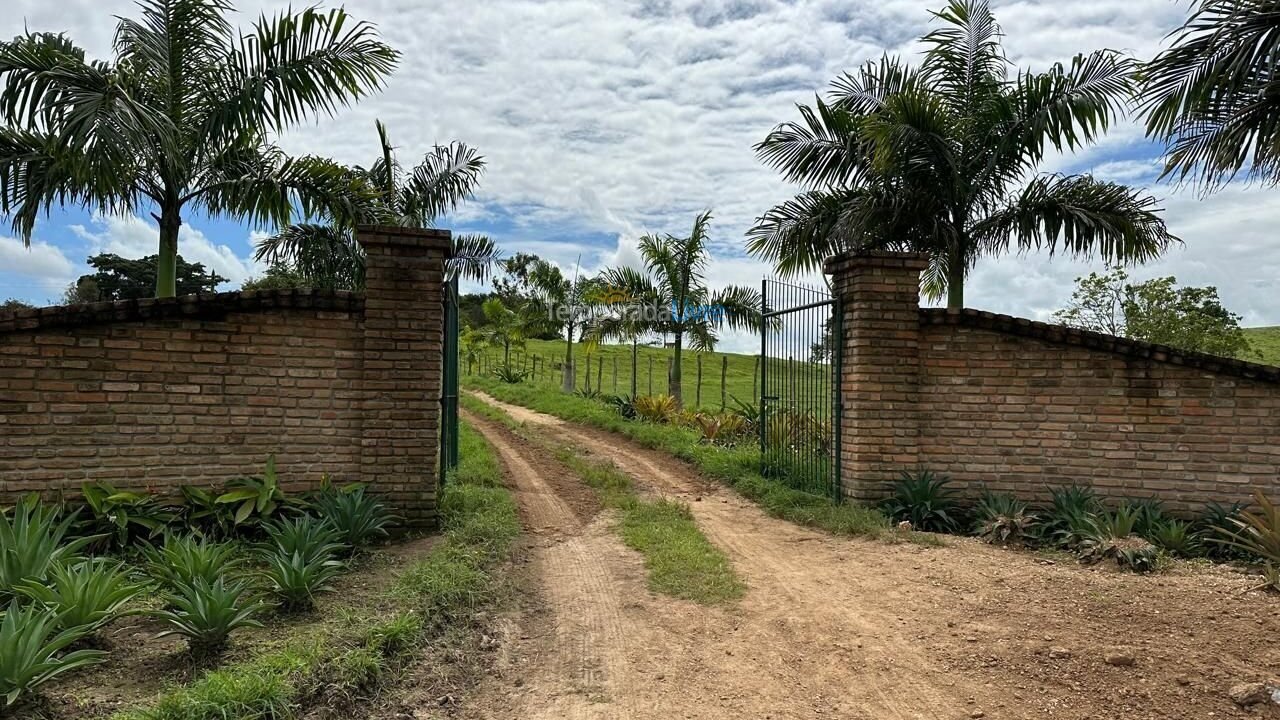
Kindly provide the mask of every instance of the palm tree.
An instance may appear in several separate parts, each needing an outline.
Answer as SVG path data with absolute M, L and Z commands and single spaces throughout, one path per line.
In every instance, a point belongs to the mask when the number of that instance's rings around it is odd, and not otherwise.
M 528 314 L 509 308 L 497 298 L 488 298 L 481 307 L 486 323 L 475 330 L 482 342 L 491 347 L 502 347 L 504 352 L 504 366 L 510 368 L 510 352 L 513 345 L 519 348 L 523 347 L 533 325 Z
M 179 231 L 186 211 L 251 219 L 258 224 L 283 224 L 300 208 L 307 213 L 327 205 L 340 179 L 337 165 L 317 158 L 289 159 L 267 136 L 319 113 L 329 114 L 378 88 L 397 63 L 398 53 L 378 40 L 372 24 L 352 22 L 344 11 L 307 10 L 260 17 L 247 33 L 232 27 L 226 18 L 233 8 L 227 0 L 140 0 L 141 17 L 118 21 L 112 61 L 91 60 L 63 34 L 29 32 L 0 45 L 0 210 L 12 216 L 13 227 L 28 243 L 38 215 L 52 204 L 72 204 L 111 213 L 137 212 L 149 207 L 159 226 L 157 296 L 174 296 Z
M 597 283 L 599 292 L 596 302 L 605 311 L 590 319 L 583 329 L 583 338 L 590 349 L 609 339 L 619 340 L 631 344 L 631 374 L 630 397 L 638 396 L 638 349 L 641 338 L 653 332 L 655 323 L 643 312 L 647 308 L 662 308 L 664 304 L 648 275 L 629 267 L 603 270 Z
M 681 355 L 686 339 L 695 351 L 712 351 L 718 339 L 715 331 L 726 326 L 732 329 L 758 329 L 761 325 L 761 299 L 758 290 L 739 286 L 729 286 L 713 293 L 706 285 L 705 272 L 709 257 L 707 246 L 710 211 L 696 217 L 689 237 L 646 235 L 639 240 L 639 250 L 645 264 L 644 273 L 628 268 L 606 269 L 600 277 L 606 286 L 637 301 L 654 303 L 651 316 L 638 307 L 640 319 L 628 321 L 624 328 L 670 335 L 673 340 L 673 355 L 669 379 L 669 394 L 681 403 Z
M 572 279 L 566 277 L 559 267 L 537 256 L 522 253 L 503 262 L 503 268 L 508 274 L 521 278 L 531 295 L 529 305 L 524 311 L 534 316 L 530 322 L 540 322 L 556 332 L 565 334 L 566 344 L 562 381 L 563 389 L 567 392 L 574 391 L 576 379 L 573 362 L 573 346 L 578 332 L 586 321 L 598 283 L 596 279 L 575 274 Z
M 809 190 L 767 212 L 749 232 L 749 251 L 775 263 L 779 274 L 794 275 L 818 269 L 825 258 L 847 249 L 895 249 L 927 252 L 931 258 L 923 289 L 933 298 L 947 294 L 949 308 L 962 308 L 964 279 L 981 255 L 1038 249 L 1084 256 L 1096 253 L 1112 261 L 1139 262 L 1156 256 L 1177 239 L 1168 233 L 1152 198 L 1128 187 L 1082 175 L 1034 174 L 1047 149 L 1074 149 L 1094 142 L 1122 111 L 1133 90 L 1134 63 L 1109 50 L 1076 56 L 1068 69 L 1059 64 L 1042 73 L 1020 72 L 1013 76 L 1000 43 L 1001 33 L 985 0 L 954 0 L 935 16 L 946 25 L 922 38 L 928 47 L 922 67 L 913 70 L 888 57 L 835 80 L 828 102 L 818 98 L 813 107 L 800 106 L 802 121 L 780 124 L 756 148 L 759 157 L 791 181 L 805 184 Z
M 472 195 L 485 166 L 483 158 L 473 149 L 459 142 L 433 147 L 420 164 L 407 172 L 397 161 L 384 124 L 376 123 L 381 153 L 368 168 L 358 166 L 343 168 L 346 189 L 343 203 L 334 211 L 322 213 L 324 222 L 291 225 L 259 243 L 255 259 L 290 266 L 317 287 L 351 289 L 364 287 L 365 256 L 356 238 L 355 227 L 363 223 L 422 228 L 431 227 L 438 218 Z M 449 262 L 450 273 L 483 281 L 499 252 L 493 242 L 483 235 L 454 235 L 453 257 Z
M 1167 143 L 1165 176 L 1174 175 L 1185 181 L 1198 167 L 1200 180 L 1211 186 L 1228 181 L 1248 165 L 1247 175 L 1273 184 L 1280 181 L 1280 71 L 1276 60 L 1280 53 L 1280 5 L 1274 0 L 1204 0 L 1181 28 L 1172 34 L 1176 41 L 1143 69 L 1142 80 L 1148 134 Z

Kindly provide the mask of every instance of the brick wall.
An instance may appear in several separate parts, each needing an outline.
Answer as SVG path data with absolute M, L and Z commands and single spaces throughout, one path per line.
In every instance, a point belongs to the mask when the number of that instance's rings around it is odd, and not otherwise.
M 449 245 L 448 232 L 363 227 L 359 237 L 368 254 L 367 292 L 271 291 L 193 296 L 0 313 L 0 505 L 31 491 L 73 497 L 85 481 L 105 480 L 121 487 L 172 493 L 179 484 L 219 485 L 235 477 L 259 473 L 271 453 L 283 480 L 293 492 L 314 487 L 326 473 L 338 481 L 366 481 L 416 527 L 434 523 L 439 422 L 442 276 Z
M 1045 500 L 1048 487 L 1082 482 L 1113 498 L 1159 496 L 1171 510 L 1196 511 L 1206 502 L 1247 500 L 1255 490 L 1280 495 L 1280 369 L 1198 354 L 991 313 L 918 309 L 917 288 L 922 259 L 915 255 L 884 254 L 839 257 L 828 266 L 844 304 L 845 352 L 842 389 L 844 407 L 842 484 L 846 495 L 866 501 L 882 499 L 902 469 L 926 468 L 951 476 L 958 486 L 974 494 L 980 487 L 1013 492 L 1029 500 Z

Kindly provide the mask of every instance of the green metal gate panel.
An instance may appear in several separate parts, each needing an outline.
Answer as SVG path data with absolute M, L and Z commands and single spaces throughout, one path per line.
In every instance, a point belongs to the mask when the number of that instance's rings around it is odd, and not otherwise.
M 841 347 L 837 302 L 826 289 L 768 279 L 762 282 L 763 326 L 761 335 L 759 440 L 762 472 L 800 490 L 829 495 L 839 501 L 839 429 L 840 417 L 838 377 Z
M 459 324 L 458 281 L 456 278 L 446 283 L 443 303 L 444 319 L 443 360 L 441 407 L 440 479 L 443 485 L 449 472 L 457 466 L 459 450 L 458 438 L 459 354 Z

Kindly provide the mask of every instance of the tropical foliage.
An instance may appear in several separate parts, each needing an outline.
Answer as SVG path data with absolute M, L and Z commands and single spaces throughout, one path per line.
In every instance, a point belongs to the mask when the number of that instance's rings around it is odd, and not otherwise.
M 416 167 L 408 169 L 399 164 L 384 124 L 376 122 L 381 153 L 368 167 L 356 166 L 339 168 L 344 186 L 339 202 L 317 213 L 322 222 L 290 225 L 258 244 L 255 259 L 283 266 L 305 278 L 315 288 L 359 289 L 364 285 L 365 257 L 355 235 L 356 225 L 365 224 L 431 228 L 439 218 L 473 195 L 485 163 L 476 150 L 459 142 L 434 147 Z M 453 252 L 449 264 L 452 273 L 480 281 L 488 276 L 489 266 L 498 256 L 497 248 L 488 237 L 480 235 L 458 235 L 453 238 Z
M 946 295 L 949 308 L 962 307 L 964 278 L 981 256 L 1040 249 L 1131 263 L 1156 257 L 1175 240 L 1157 213 L 1155 198 L 1128 187 L 1082 175 L 1034 174 L 1049 150 L 1073 150 L 1093 143 L 1122 114 L 1135 89 L 1135 63 L 1108 49 L 1076 56 L 1068 65 L 1056 64 L 1045 72 L 1013 71 L 1001 45 L 1001 31 L 985 0 L 953 0 L 935 16 L 943 25 L 924 37 L 925 59 L 918 69 L 888 57 L 836 79 L 827 100 L 800 107 L 801 121 L 781 124 L 755 147 L 760 158 L 790 181 L 805 185 L 807 191 L 765 213 L 749 233 L 749 249 L 788 276 L 818 270 L 825 259 L 846 249 L 895 249 L 927 253 L 930 260 L 923 287 L 931 298 Z
M 397 62 L 397 53 L 379 40 L 371 24 L 353 21 L 344 11 L 314 8 L 260 17 L 248 30 L 235 29 L 227 19 L 234 9 L 227 0 L 141 0 L 139 18 L 120 18 L 116 28 L 113 59 L 92 60 L 64 34 L 29 31 L 0 46 L 0 208 L 12 217 L 13 229 L 29 242 L 37 217 L 53 204 L 71 204 L 111 213 L 138 213 L 153 208 L 159 227 L 156 295 L 174 296 L 180 227 L 189 212 L 246 218 L 263 225 L 291 222 L 299 208 L 307 215 L 322 212 L 351 219 L 350 209 L 342 201 L 349 179 L 344 169 L 320 157 L 290 158 L 268 136 L 318 114 L 328 114 L 380 87 Z
M 212 582 L 199 577 L 190 582 L 179 582 L 167 588 L 161 596 L 168 607 L 148 613 L 168 625 L 160 636 L 178 635 L 187 638 L 193 655 L 202 656 L 217 654 L 226 646 L 230 634 L 237 629 L 263 626 L 256 616 L 267 607 L 265 603 L 253 597 L 251 587 L 243 581 L 218 578 Z
M 85 649 L 67 651 L 68 647 L 85 636 L 82 628 L 60 629 L 56 610 L 39 605 L 23 606 L 14 601 L 7 606 L 0 621 L 0 700 L 0 712 L 18 702 L 23 695 L 65 673 L 103 661 L 107 654 L 99 650 Z
M 1149 135 L 1167 143 L 1165 174 L 1181 180 L 1195 179 L 1212 188 L 1242 173 L 1271 184 L 1280 181 L 1280 93 L 1275 92 L 1280 76 L 1275 59 L 1280 50 L 1280 15 L 1273 0 L 1200 0 L 1186 23 L 1172 34 L 1174 42 L 1143 69 L 1142 84 Z
M 44 582 L 51 570 L 60 562 L 66 562 L 76 557 L 90 543 L 99 538 L 92 536 L 73 538 L 69 536 L 75 516 L 60 518 L 57 507 L 43 504 L 35 496 L 19 502 L 9 513 L 0 513 L 0 600 L 8 599 L 26 582 Z
M 708 244 L 711 213 L 707 212 L 696 217 L 690 235 L 683 237 L 650 234 L 640 238 L 639 251 L 644 263 L 644 271 L 626 267 L 606 269 L 599 278 L 609 289 L 640 301 L 653 303 L 653 313 L 633 312 L 630 320 L 599 332 L 606 335 L 653 333 L 671 337 L 673 352 L 670 368 L 668 393 L 678 404 L 682 403 L 681 357 L 686 341 L 696 351 L 714 350 L 719 329 L 751 330 L 760 328 L 762 314 L 760 294 L 754 289 L 731 285 L 714 292 L 706 284 L 706 274 L 709 258 Z

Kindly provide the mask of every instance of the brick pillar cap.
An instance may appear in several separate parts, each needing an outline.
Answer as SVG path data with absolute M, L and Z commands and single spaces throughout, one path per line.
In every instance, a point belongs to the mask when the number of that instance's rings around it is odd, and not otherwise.
M 362 245 L 388 245 L 411 246 L 438 249 L 450 254 L 452 250 L 451 231 L 444 229 L 427 229 L 397 226 L 375 225 L 359 225 L 357 229 L 357 240 Z
M 824 263 L 823 272 L 828 275 L 834 275 L 857 268 L 898 268 L 917 272 L 925 269 L 931 260 L 929 254 L 916 252 L 870 251 L 847 251 L 828 258 Z

